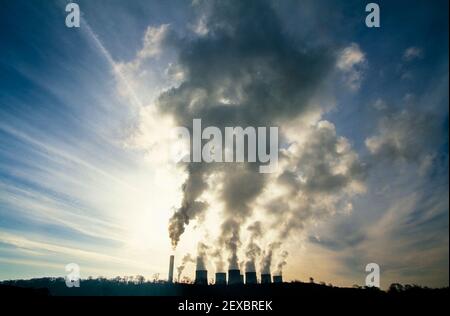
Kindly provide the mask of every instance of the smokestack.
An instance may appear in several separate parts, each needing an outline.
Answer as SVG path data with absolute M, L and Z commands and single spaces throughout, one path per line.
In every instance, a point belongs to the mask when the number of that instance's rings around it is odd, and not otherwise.
M 274 275 L 273 278 L 273 283 L 283 283 L 282 276 L 283 275 Z
M 246 272 L 245 275 L 245 283 L 248 284 L 255 284 L 257 283 L 257 279 L 256 272 Z
M 168 283 L 173 283 L 173 279 L 174 265 L 174 255 L 171 255 L 170 258 L 169 268 L 168 279 Z
M 217 285 L 226 285 L 226 273 L 224 272 L 217 272 L 215 275 L 216 278 L 215 283 Z
M 241 277 L 240 270 L 238 269 L 231 269 L 229 270 L 228 271 L 228 284 L 230 285 L 237 284 L 241 284 Z
M 206 285 L 208 284 L 207 277 L 207 270 L 196 270 L 195 280 L 195 284 L 202 285 Z
M 271 283 L 271 274 L 261 274 L 261 284 L 266 284 Z

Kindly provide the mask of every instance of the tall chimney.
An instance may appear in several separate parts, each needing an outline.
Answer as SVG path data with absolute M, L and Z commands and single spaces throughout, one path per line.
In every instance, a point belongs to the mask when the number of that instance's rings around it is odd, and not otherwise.
M 206 285 L 208 284 L 207 277 L 207 270 L 196 270 L 195 279 L 195 284 L 200 285 Z
M 273 278 L 273 283 L 283 283 L 282 276 L 283 275 L 274 275 Z
M 231 269 L 229 270 L 228 271 L 228 284 L 232 285 L 233 284 L 241 284 L 241 277 L 240 270 L 238 269 Z
M 216 279 L 215 280 L 215 284 L 218 285 L 225 285 L 226 283 L 226 273 L 224 272 L 217 272 L 215 275 Z
M 267 274 L 261 274 L 261 284 L 264 284 L 271 283 L 271 276 L 270 272 L 269 274 L 265 273 Z
M 173 283 L 173 279 L 174 265 L 174 255 L 171 255 L 170 257 L 169 270 L 168 277 L 168 281 L 169 283 Z
M 256 284 L 257 282 L 256 272 L 246 272 L 245 275 L 245 283 L 248 284 Z

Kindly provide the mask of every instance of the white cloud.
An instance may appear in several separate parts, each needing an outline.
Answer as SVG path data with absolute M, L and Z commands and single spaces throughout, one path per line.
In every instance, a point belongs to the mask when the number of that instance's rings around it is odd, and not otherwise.
M 191 28 L 195 34 L 196 34 L 199 36 L 204 36 L 208 34 L 209 32 L 209 30 L 206 23 L 206 16 L 204 15 L 202 15 L 195 24 L 191 26 Z
M 367 66 L 367 62 L 365 54 L 360 48 L 358 44 L 352 43 L 351 45 L 343 49 L 339 54 L 336 65 L 339 70 L 343 73 L 343 79 L 346 85 L 352 90 L 357 90 L 360 88 L 364 75 L 364 70 Z
M 350 71 L 351 69 L 357 65 L 365 62 L 365 55 L 361 50 L 358 44 L 354 43 L 351 44 L 351 45 L 343 49 L 341 53 L 337 62 L 337 67 L 342 70 L 346 71 Z
M 369 137 L 365 140 L 365 144 L 371 154 L 379 158 L 406 162 L 416 162 L 421 163 L 423 159 L 430 159 L 426 156 L 430 154 L 432 146 L 436 141 L 433 137 L 436 131 L 436 120 L 434 116 L 420 111 L 404 110 L 398 113 L 394 113 L 382 118 L 380 121 L 378 131 L 375 135 Z
M 157 27 L 148 27 L 144 36 L 143 41 L 143 48 L 138 52 L 137 56 L 141 59 L 158 57 L 163 50 L 163 43 L 167 36 L 169 28 L 169 24 L 163 24 Z
M 388 107 L 386 103 L 383 99 L 379 98 L 373 103 L 373 107 L 378 110 L 381 111 L 387 109 L 387 107 Z
M 423 57 L 423 51 L 422 49 L 418 47 L 413 46 L 408 48 L 404 51 L 402 59 L 407 62 L 414 61 L 412 60 L 418 59 Z

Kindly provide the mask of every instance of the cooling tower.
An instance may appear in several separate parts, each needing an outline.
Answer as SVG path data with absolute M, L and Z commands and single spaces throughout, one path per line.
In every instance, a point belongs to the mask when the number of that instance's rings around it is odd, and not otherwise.
M 224 272 L 217 272 L 215 275 L 215 284 L 218 285 L 225 285 L 226 283 L 226 273 Z
M 282 275 L 274 275 L 273 278 L 273 283 L 281 283 L 283 282 L 282 277 Z
M 261 274 L 261 284 L 264 284 L 271 283 L 271 274 Z
M 238 269 L 230 269 L 228 272 L 228 284 L 232 285 L 233 284 L 239 284 L 241 283 L 241 279 L 240 270 Z
M 195 280 L 195 284 L 202 285 L 206 285 L 208 284 L 207 277 L 207 270 L 196 270 Z
M 173 279 L 174 265 L 174 255 L 171 255 L 170 257 L 169 270 L 168 277 L 168 281 L 169 283 L 173 283 Z
M 257 283 L 257 279 L 256 272 L 246 272 L 245 275 L 245 283 L 248 284 L 255 284 Z

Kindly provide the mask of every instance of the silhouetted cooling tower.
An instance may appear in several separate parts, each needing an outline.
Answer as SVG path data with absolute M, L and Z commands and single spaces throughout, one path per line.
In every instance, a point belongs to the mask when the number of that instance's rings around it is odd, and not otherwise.
M 168 278 L 168 282 L 171 283 L 173 282 L 174 263 L 174 255 L 171 255 L 170 258 L 169 269 Z
M 206 285 L 208 284 L 207 277 L 207 270 L 196 270 L 195 284 L 202 285 Z
M 281 283 L 283 282 L 282 277 L 282 275 L 274 275 L 273 278 L 273 283 Z
M 256 272 L 246 272 L 245 275 L 245 283 L 248 284 L 255 284 L 257 283 L 257 279 Z
M 226 273 L 224 272 L 217 272 L 215 275 L 216 279 L 215 280 L 215 284 L 220 285 L 225 285 L 226 283 Z
M 271 274 L 261 274 L 261 284 L 271 283 Z
M 208 285 L 208 271 L 204 270 L 196 270 L 195 273 L 195 284 L 204 285 Z
M 239 284 L 241 283 L 241 279 L 240 270 L 238 269 L 230 269 L 228 272 L 228 284 L 232 285 L 233 284 Z

